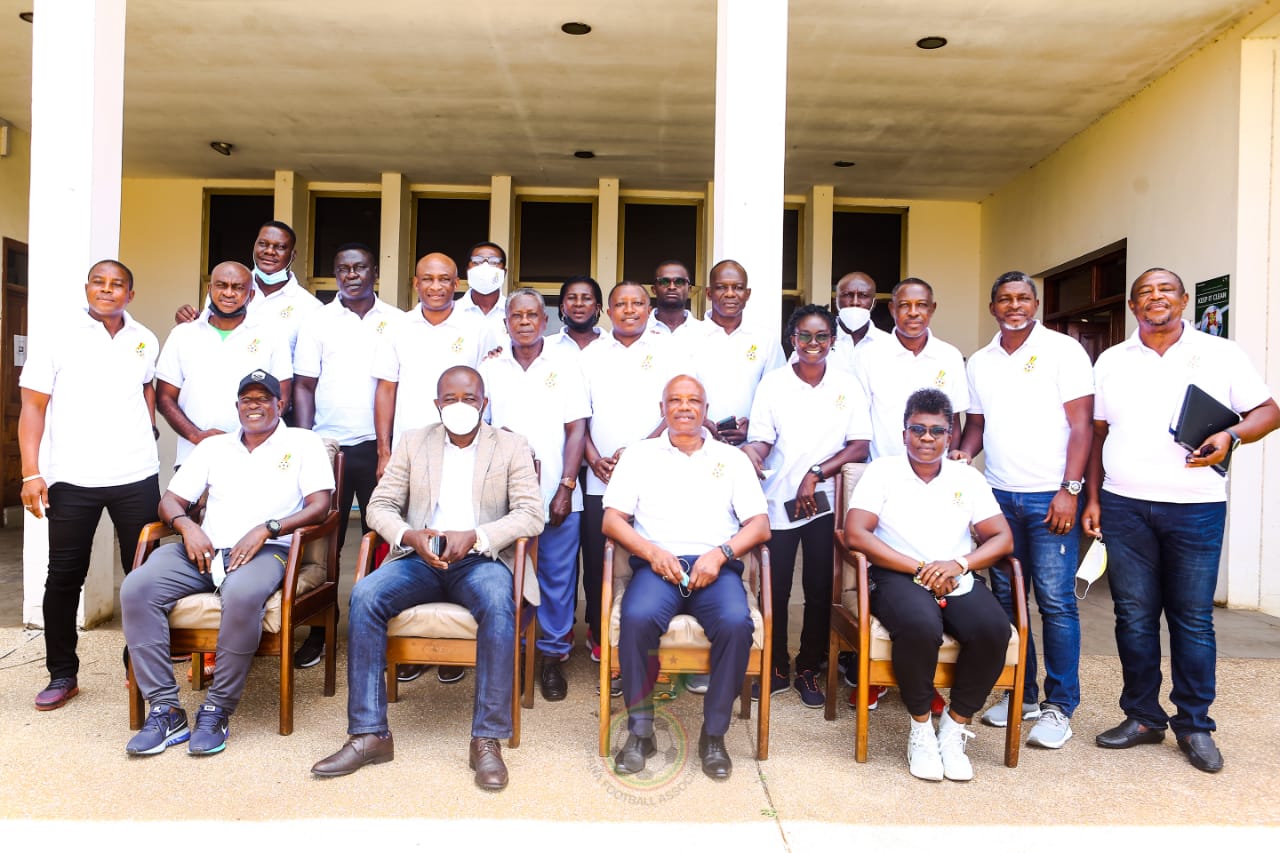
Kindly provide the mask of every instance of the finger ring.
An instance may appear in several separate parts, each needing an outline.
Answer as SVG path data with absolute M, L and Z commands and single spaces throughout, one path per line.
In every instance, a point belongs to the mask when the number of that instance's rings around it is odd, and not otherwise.
M 207 551 L 205 553 L 204 551 L 204 556 L 207 560 L 208 559 L 212 557 L 212 553 Z

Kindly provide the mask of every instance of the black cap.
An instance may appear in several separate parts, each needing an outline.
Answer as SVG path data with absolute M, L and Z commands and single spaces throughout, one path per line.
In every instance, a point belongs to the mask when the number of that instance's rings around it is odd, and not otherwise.
M 257 369 L 248 374 L 240 381 L 237 396 L 241 395 L 249 386 L 258 385 L 263 387 L 274 397 L 278 400 L 282 398 L 281 390 L 279 382 L 273 375 L 261 369 Z

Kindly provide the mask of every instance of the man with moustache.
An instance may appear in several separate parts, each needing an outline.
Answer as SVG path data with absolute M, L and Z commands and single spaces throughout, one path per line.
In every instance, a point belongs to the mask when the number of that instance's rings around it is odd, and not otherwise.
M 340 750 L 316 763 L 311 772 L 318 777 L 349 775 L 367 764 L 391 762 L 395 751 L 388 723 L 384 681 L 387 623 L 405 609 L 432 601 L 450 601 L 469 608 L 477 623 L 476 687 L 469 758 L 476 785 L 485 790 L 502 790 L 509 780 L 498 740 L 512 735 L 511 709 L 515 632 L 511 574 L 516 539 L 538 535 L 544 527 L 542 502 L 529 445 L 522 435 L 485 424 L 480 419 L 487 402 L 483 380 L 473 368 L 455 365 L 438 378 L 435 406 L 441 423 L 408 430 L 397 445 L 370 502 L 370 525 L 393 546 L 389 559 L 353 587 L 349 620 L 348 669 L 348 741 Z M 443 554 L 432 551 L 431 539 L 444 536 Z
M 1014 556 L 1019 559 L 1041 614 L 1045 668 L 1043 705 L 1037 705 L 1035 640 L 1028 634 L 1027 676 L 1018 714 L 1036 720 L 1027 743 L 1050 749 L 1060 748 L 1073 736 L 1069 721 L 1080 701 L 1079 661 L 1081 629 L 1075 594 L 1075 574 L 1078 562 L 1078 502 L 1092 438 L 1093 374 L 1089 358 L 1078 342 L 1037 322 L 1038 301 L 1035 283 L 1023 272 L 1013 271 L 999 276 L 992 287 L 989 309 L 1000 329 L 991 342 L 971 356 L 967 365 L 970 407 L 961 442 L 950 458 L 968 462 L 985 450 L 985 476 L 1014 536 Z M 990 573 L 992 590 L 1012 621 L 1015 610 L 1009 580 L 1002 572 Z M 1007 696 L 981 716 L 984 724 L 1005 727 L 1012 700 Z
M 1094 738 L 1100 748 L 1119 749 L 1161 742 L 1171 726 L 1180 747 L 1195 768 L 1215 774 L 1224 762 L 1211 734 L 1217 726 L 1207 712 L 1215 696 L 1216 640 L 1213 625 L 1213 604 L 1226 516 L 1226 479 L 1210 467 L 1226 463 L 1230 451 L 1241 443 L 1258 441 L 1280 425 L 1280 407 L 1242 349 L 1230 340 L 1199 332 L 1181 316 L 1190 300 L 1180 277 L 1165 268 L 1152 268 L 1136 277 L 1127 301 L 1139 327 L 1129 339 L 1104 351 L 1095 365 L 1094 435 L 1085 482 L 1087 500 L 1081 521 L 1087 534 L 1105 537 L 1108 550 L 1108 575 L 1116 619 L 1115 633 L 1123 674 L 1120 704 L 1126 720 Z M 1189 453 L 1168 433 L 1191 383 L 1244 417 L 1235 426 L 1207 437 L 1201 447 Z M 1168 625 L 1173 702 L 1178 711 L 1171 719 L 1160 704 L 1161 672 L 1160 615 Z
M 36 695 L 35 707 L 42 711 L 57 709 L 78 694 L 76 611 L 89 566 L 94 535 L 104 509 L 108 511 L 117 535 L 122 567 L 128 572 L 141 528 L 155 520 L 159 497 L 153 379 L 159 347 L 155 336 L 125 311 L 134 296 L 133 273 L 117 260 L 103 260 L 90 267 L 85 285 L 86 305 L 65 318 L 50 334 L 34 336 L 19 380 L 21 400 L 18 428 L 22 481 L 20 496 L 24 509 L 37 518 L 48 517 L 48 568 L 43 599 L 45 665 L 51 677 L 47 687 Z
M 702 329 L 704 322 L 693 317 L 686 307 L 692 285 L 687 267 L 681 261 L 671 260 L 659 264 L 655 271 L 653 289 L 656 305 L 647 322 L 647 330 L 654 333 L 670 335 L 682 344 L 688 344 L 691 337 L 696 337 Z
M 871 404 L 873 432 L 871 455 L 872 459 L 904 453 L 901 418 L 907 398 L 918 389 L 928 387 L 936 388 L 947 394 L 953 404 L 953 435 L 960 432 L 960 413 L 968 409 L 969 398 L 963 358 L 955 347 L 933 336 L 929 324 L 937 306 L 931 285 L 918 278 L 907 278 L 894 286 L 890 307 L 896 323 L 893 333 L 864 347 L 855 362 L 855 374 L 864 387 Z
M 210 274 L 210 304 L 195 322 L 180 324 L 171 331 L 161 351 L 156 368 L 156 408 L 178 435 L 175 466 L 181 466 L 194 447 L 210 436 L 236 431 L 240 427 L 233 404 L 240 378 L 260 366 L 281 381 L 281 400 L 290 400 L 293 370 L 288 341 L 278 335 L 275 325 L 261 321 L 261 315 L 246 316 L 252 285 L 250 271 L 240 263 L 228 261 L 218 264 Z
M 378 267 L 373 249 L 361 243 L 349 243 L 338 248 L 333 263 L 339 294 L 329 303 L 303 321 L 294 355 L 294 414 L 297 426 L 338 442 L 345 458 L 345 477 L 338 505 L 344 522 L 338 532 L 339 550 L 345 542 L 347 517 L 358 498 L 362 533 L 368 533 L 367 504 L 377 481 L 377 448 L 374 424 L 374 399 L 377 382 L 370 373 L 377 344 L 405 313 L 378 298 L 374 289 L 378 279 Z M 310 635 L 295 654 L 294 665 L 304 669 L 320 662 L 324 649 L 325 627 L 313 625 Z

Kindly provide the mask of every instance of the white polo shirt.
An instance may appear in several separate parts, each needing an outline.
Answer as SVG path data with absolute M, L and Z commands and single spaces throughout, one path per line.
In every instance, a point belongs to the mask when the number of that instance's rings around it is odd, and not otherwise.
M 332 466 L 322 439 L 310 430 L 291 428 L 280 422 L 269 438 L 251 452 L 242 444 L 240 430 L 206 439 L 194 448 L 187 460 L 174 475 L 167 489 L 186 501 L 196 501 L 208 487 L 209 495 L 202 528 L 216 549 L 232 547 L 252 528 L 272 519 L 281 519 L 299 511 L 307 495 L 335 488 Z M 291 535 L 268 540 L 273 544 L 289 547 Z
M 334 439 L 341 445 L 352 445 L 375 439 L 373 411 L 376 382 L 372 375 L 374 355 L 379 343 L 404 312 L 378 299 L 363 318 L 345 306 L 340 296 L 307 317 L 301 325 L 294 354 L 294 370 L 296 375 L 316 378 L 314 431 L 323 437 Z
M 153 380 L 159 348 L 156 336 L 125 312 L 123 328 L 113 337 L 84 307 L 68 314 L 47 334 L 30 338 L 31 344 L 19 381 L 19 386 L 51 397 L 46 410 L 46 438 L 41 442 L 39 465 L 47 485 L 65 481 L 81 487 L 103 487 L 134 483 L 158 473 L 159 465 L 151 418 L 143 393 L 143 385 Z
M 890 337 L 890 333 L 885 332 L 876 327 L 874 323 L 869 323 L 867 332 L 858 342 L 854 343 L 851 335 L 845 332 L 842 327 L 837 324 L 837 340 L 828 357 L 828 363 L 840 369 L 850 373 L 856 373 L 856 362 L 866 351 L 869 346 L 873 343 Z M 797 356 L 793 353 L 791 361 L 795 361 Z
M 595 446 L 602 456 L 609 457 L 618 449 L 644 439 L 661 422 L 662 391 L 670 379 L 692 367 L 675 356 L 668 336 L 644 333 L 629 346 L 624 346 L 611 333 L 592 346 L 590 352 L 581 362 L 587 384 L 591 418 L 588 429 Z M 588 466 L 587 495 L 603 495 L 606 486 Z
M 646 332 L 671 336 L 678 338 L 686 336 L 696 336 L 702 333 L 708 321 L 700 320 L 694 317 L 688 309 L 684 311 L 685 321 L 678 325 L 674 330 L 664 322 L 659 319 L 655 308 L 649 315 L 646 325 Z
M 676 555 L 702 555 L 734 537 L 744 521 L 767 512 L 765 498 L 751 462 L 742 451 L 712 439 L 704 429 L 702 448 L 688 455 L 672 445 L 668 433 L 630 445 L 616 467 L 603 499 L 603 506 L 634 517 L 634 528 L 641 536 Z
M 810 469 L 843 449 L 848 441 L 871 439 L 871 429 L 866 398 L 861 386 L 853 376 L 828 366 L 821 382 L 814 387 L 800 379 L 789 364 L 765 375 L 757 389 L 748 427 L 748 441 L 765 441 L 773 447 L 764 466 L 771 472 L 764 484 L 771 529 L 784 530 L 801 526 L 812 519 L 793 521 L 787 517 L 783 504 L 794 499 L 802 479 Z M 817 490 L 825 492 L 834 510 L 835 504 L 833 482 L 829 479 L 817 485 Z
M 987 480 L 993 488 L 1022 493 L 1058 491 L 1064 478 L 1070 428 L 1063 405 L 1093 393 L 1093 369 L 1085 350 L 1072 337 L 1050 330 L 1037 321 L 1025 342 L 1011 354 L 1001 347 L 1001 332 L 986 346 L 971 355 L 966 366 L 970 400 L 969 413 L 984 415 L 983 442 Z
M 516 361 L 509 347 L 496 357 L 484 360 L 479 367 L 489 400 L 488 421 L 496 428 L 505 428 L 525 436 L 540 464 L 540 480 L 544 509 L 544 521 L 550 518 L 546 512 L 564 477 L 563 462 L 566 424 L 590 417 L 591 412 L 584 378 L 575 355 L 561 352 L 544 341 L 543 351 L 526 370 Z M 582 511 L 582 499 L 580 489 L 572 492 L 572 511 Z
M 185 416 L 200 429 L 219 429 L 227 433 L 236 433 L 240 427 L 236 405 L 239 381 L 255 369 L 264 369 L 281 381 L 293 378 L 290 350 L 278 324 L 262 322 L 252 313 L 224 339 L 209 322 L 210 312 L 206 309 L 194 322 L 178 324 L 170 333 L 162 349 L 156 368 L 156 377 L 179 388 L 178 403 Z M 180 435 L 177 439 L 175 465 L 183 465 L 194 446 Z
M 850 508 L 874 513 L 879 520 L 873 534 L 894 549 L 915 559 L 928 562 L 954 559 L 974 550 L 970 526 L 1000 515 L 1001 511 L 987 482 L 977 470 L 963 463 L 943 459 L 939 475 L 927 484 L 916 475 L 905 453 L 875 460 L 869 464 L 851 495 Z
M 439 376 L 446 370 L 458 364 L 476 368 L 484 355 L 484 332 L 477 319 L 455 309 L 438 326 L 427 322 L 419 304 L 394 322 L 383 335 L 375 352 L 372 373 L 374 378 L 398 383 L 393 428 L 393 446 L 406 430 L 430 425 L 439 422 L 439 414 L 434 404 Z
M 1186 450 L 1174 441 L 1170 429 L 1177 418 L 1188 384 L 1196 384 L 1220 402 L 1241 413 L 1271 400 L 1272 394 L 1244 352 L 1235 342 L 1198 331 L 1184 319 L 1182 337 L 1161 356 L 1143 344 L 1137 331 L 1125 341 L 1104 351 L 1095 365 L 1095 419 L 1107 422 L 1110 430 L 1103 446 L 1104 481 L 1101 488 L 1131 499 L 1178 503 L 1220 502 L 1226 500 L 1226 479 L 1210 468 L 1185 468 Z
M 497 347 L 510 348 L 509 336 L 505 324 L 506 297 L 500 293 L 497 302 L 487 315 L 473 300 L 474 290 L 468 289 L 454 304 L 454 310 L 478 322 L 484 331 L 485 339 L 483 343 L 482 356 Z
M 569 336 L 565 328 L 554 334 L 549 334 L 544 337 L 546 344 L 562 354 L 570 354 L 576 358 L 582 358 L 587 348 L 601 341 L 607 340 L 610 336 L 607 332 L 603 332 L 598 326 L 593 328 L 596 337 L 588 342 L 586 347 L 580 348 L 575 340 Z
M 265 324 L 278 324 L 282 336 L 287 339 L 292 357 L 302 322 L 312 313 L 320 309 L 324 304 L 299 283 L 294 273 L 290 270 L 289 279 L 280 289 L 269 295 L 265 293 L 254 278 L 254 295 L 248 306 L 249 315 Z
M 929 330 L 927 342 L 918 356 L 900 344 L 895 332 L 873 342 L 862 350 L 855 361 L 855 372 L 870 401 L 873 432 L 871 451 L 872 459 L 905 453 L 902 436 L 905 405 L 910 395 L 921 388 L 936 388 L 945 392 L 950 400 L 955 413 L 964 413 L 970 405 L 963 357 L 955 347 L 937 338 Z
M 687 344 L 697 376 L 706 388 L 709 419 L 715 423 L 727 417 L 749 417 L 757 387 L 764 375 L 785 364 L 782 348 L 775 334 L 765 334 L 743 322 L 730 334 L 712 320 L 701 323 L 701 334 Z

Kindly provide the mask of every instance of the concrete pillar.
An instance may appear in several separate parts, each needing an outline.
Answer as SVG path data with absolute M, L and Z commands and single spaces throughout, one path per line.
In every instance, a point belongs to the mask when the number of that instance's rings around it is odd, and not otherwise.
M 806 302 L 824 305 L 830 304 L 833 274 L 832 265 L 832 242 L 834 207 L 834 187 L 830 185 L 813 185 L 807 193 L 804 215 L 803 242 L 803 267 L 805 271 L 805 279 L 801 287 Z M 849 271 L 841 270 L 840 275 Z
M 411 198 L 408 181 L 402 173 L 384 172 L 382 176 L 379 265 L 381 298 L 405 310 L 417 299 L 411 286 L 415 269 L 416 259 L 411 257 L 411 242 L 410 225 L 412 221 Z
M 84 304 L 83 287 L 89 267 L 98 260 L 117 257 L 119 250 L 125 27 L 125 0 L 35 0 L 33 32 L 31 110 L 32 118 L 29 211 L 29 269 L 28 324 L 31 337 L 42 338 L 56 317 L 69 308 Z M 113 529 L 104 515 L 93 545 L 93 558 L 81 600 L 79 623 L 87 627 L 109 618 L 113 612 L 115 549 Z M 47 522 L 24 515 L 23 619 L 25 623 L 43 627 L 42 598 L 47 568 Z
M 596 248 L 592 275 L 600 285 L 606 295 L 617 282 L 619 274 L 620 206 L 619 192 L 621 183 L 615 178 L 599 178 L 596 224 Z
M 296 257 L 291 267 L 302 286 L 307 287 L 311 274 L 311 255 L 309 245 L 310 231 L 309 227 L 310 207 L 307 184 L 303 177 L 291 170 L 277 170 L 275 174 L 274 218 L 288 224 L 296 231 L 297 239 L 295 246 Z
M 493 175 L 491 179 L 489 240 L 501 246 L 508 255 L 508 273 L 503 291 L 510 291 L 513 281 L 518 281 L 519 271 L 515 249 L 516 227 L 515 195 L 511 175 Z
M 788 3 L 784 0 L 717 0 L 716 126 L 715 130 L 713 259 L 735 258 L 748 270 L 753 293 L 745 319 L 757 327 L 777 331 L 781 326 L 781 288 L 783 189 L 785 141 Z

